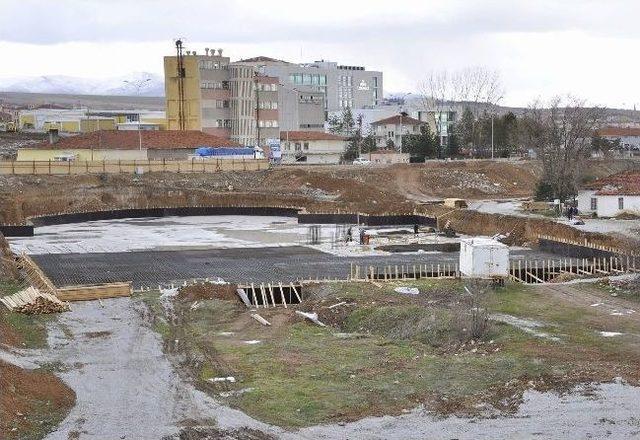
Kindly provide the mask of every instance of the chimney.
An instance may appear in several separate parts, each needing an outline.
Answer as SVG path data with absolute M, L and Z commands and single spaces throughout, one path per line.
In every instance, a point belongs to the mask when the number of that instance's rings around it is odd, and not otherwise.
M 50 129 L 49 132 L 49 142 L 50 144 L 54 144 L 58 142 L 59 140 L 59 133 L 58 129 Z

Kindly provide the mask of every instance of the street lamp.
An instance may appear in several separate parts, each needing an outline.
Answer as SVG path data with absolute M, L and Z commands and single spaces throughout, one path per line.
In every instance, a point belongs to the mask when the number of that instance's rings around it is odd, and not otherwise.
M 139 96 L 141 88 L 148 82 L 151 81 L 151 77 L 138 80 L 124 80 L 123 82 L 128 85 L 130 85 L 134 87 L 136 91 L 136 96 Z M 137 132 L 138 130 L 139 149 L 141 152 L 142 148 L 142 139 L 140 123 L 141 123 L 140 118 L 140 113 L 138 113 L 138 127 Z

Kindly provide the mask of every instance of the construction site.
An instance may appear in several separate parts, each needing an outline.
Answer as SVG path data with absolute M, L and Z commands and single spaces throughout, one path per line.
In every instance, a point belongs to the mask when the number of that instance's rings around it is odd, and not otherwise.
M 638 434 L 640 315 L 636 313 L 640 290 L 639 219 L 586 219 L 579 225 L 526 210 L 542 168 L 533 160 L 459 160 L 397 165 L 239 168 L 191 172 L 150 171 L 61 175 L 0 175 L 2 274 L 0 304 L 1 431 L 9 438 L 239 438 L 524 438 L 561 432 L 566 438 L 630 438 Z M 634 160 L 592 160 L 584 174 L 592 180 L 640 167 Z

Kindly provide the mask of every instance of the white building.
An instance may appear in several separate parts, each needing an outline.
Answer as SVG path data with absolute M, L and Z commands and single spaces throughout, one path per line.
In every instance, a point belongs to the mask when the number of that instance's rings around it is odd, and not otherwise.
M 336 134 L 313 131 L 282 131 L 280 134 L 281 156 L 282 163 L 331 164 L 339 164 L 347 145 L 347 138 Z
M 621 147 L 628 151 L 636 150 L 634 151 L 640 150 L 640 128 L 632 127 L 619 127 L 611 126 L 609 127 L 604 127 L 597 130 L 597 134 L 601 137 L 610 141 L 620 140 Z
M 379 148 L 391 147 L 400 150 L 403 136 L 420 134 L 420 127 L 428 123 L 411 117 L 404 113 L 396 115 L 373 122 L 371 125 L 374 130 L 376 141 L 376 146 Z
M 614 217 L 624 212 L 628 212 L 636 214 L 640 214 L 640 172 L 636 171 L 631 171 L 610 176 L 599 180 L 591 184 L 579 191 L 577 199 L 578 205 L 578 210 L 580 214 L 591 214 L 595 213 L 598 217 Z

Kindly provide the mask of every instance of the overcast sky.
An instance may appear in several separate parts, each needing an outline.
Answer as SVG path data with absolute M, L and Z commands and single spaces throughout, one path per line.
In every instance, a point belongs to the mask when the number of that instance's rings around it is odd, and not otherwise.
M 33 76 L 57 74 L 91 77 L 111 77 L 138 71 L 162 73 L 162 56 L 173 54 L 173 38 L 182 36 L 188 48 L 204 53 L 204 47 L 223 48 L 232 59 L 262 55 L 298 62 L 326 59 L 383 71 L 385 92 L 418 91 L 420 82 L 433 70 L 453 70 L 469 66 L 484 66 L 501 71 L 506 93 L 503 104 L 525 105 L 535 98 L 570 93 L 583 97 L 595 104 L 632 108 L 635 103 L 640 109 L 640 0 L 496 0 L 492 1 L 428 0 L 318 0 L 314 1 L 118 0 L 0 0 L 0 76 Z

